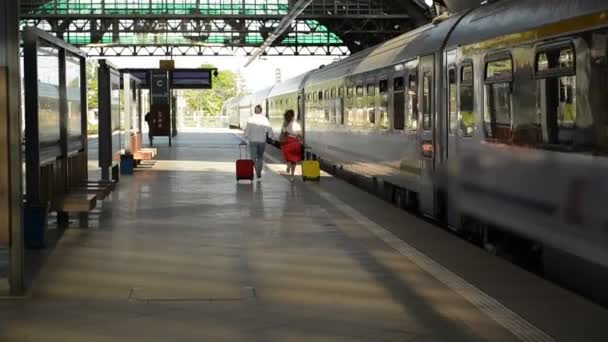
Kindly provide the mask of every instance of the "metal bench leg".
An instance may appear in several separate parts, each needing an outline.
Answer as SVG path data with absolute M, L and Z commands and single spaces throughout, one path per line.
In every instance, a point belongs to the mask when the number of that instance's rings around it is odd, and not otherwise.
M 89 213 L 87 212 L 82 212 L 84 213 L 79 213 L 78 216 L 79 228 L 88 228 L 89 224 Z
M 67 228 L 69 225 L 69 212 L 59 211 L 57 213 L 57 221 L 58 227 L 63 228 Z

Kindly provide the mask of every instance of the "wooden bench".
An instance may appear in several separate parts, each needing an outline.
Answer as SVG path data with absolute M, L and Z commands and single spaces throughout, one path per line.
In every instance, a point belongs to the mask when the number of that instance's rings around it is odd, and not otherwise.
M 58 199 L 58 206 L 57 211 L 69 213 L 71 212 L 76 213 L 87 213 L 95 209 L 97 202 L 97 195 L 78 191 L 79 192 L 71 192 Z
M 138 161 L 147 160 L 153 160 L 156 156 L 158 152 L 156 148 L 146 148 L 142 147 L 142 137 L 140 133 L 131 136 L 131 144 L 133 156 L 134 160 Z
M 97 197 L 97 200 L 104 200 L 113 190 L 108 186 L 101 185 L 97 185 L 81 184 L 83 185 L 71 187 L 69 190 L 71 192 L 93 194 Z

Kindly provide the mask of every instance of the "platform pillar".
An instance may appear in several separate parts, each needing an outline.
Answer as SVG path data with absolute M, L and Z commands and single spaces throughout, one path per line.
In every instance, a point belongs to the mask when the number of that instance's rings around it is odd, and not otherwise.
M 22 212 L 21 185 L 22 181 L 21 160 L 21 116 L 19 108 L 20 95 L 19 40 L 19 11 L 20 1 L 0 1 L 0 166 L 0 245 L 9 246 L 9 285 L 11 294 L 18 295 L 24 293 L 24 241 L 22 225 Z

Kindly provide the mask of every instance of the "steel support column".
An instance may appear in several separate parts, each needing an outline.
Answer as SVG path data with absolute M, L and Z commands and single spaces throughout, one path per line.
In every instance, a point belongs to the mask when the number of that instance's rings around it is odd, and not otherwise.
M 22 294 L 25 290 L 24 279 L 24 244 L 22 224 L 22 189 L 21 182 L 22 178 L 21 141 L 20 87 L 19 46 L 19 12 L 20 0 L 0 1 L 0 244 L 8 244 L 10 252 L 9 275 L 9 283 L 11 294 L 16 295 Z

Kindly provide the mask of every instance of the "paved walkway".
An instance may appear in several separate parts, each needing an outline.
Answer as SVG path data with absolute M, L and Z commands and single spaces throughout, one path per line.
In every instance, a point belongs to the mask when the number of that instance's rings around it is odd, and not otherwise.
M 235 183 L 234 168 L 238 139 L 230 132 L 182 134 L 171 149 L 162 147 L 156 164 L 138 170 L 134 176 L 122 178 L 117 190 L 92 219 L 89 229 L 69 229 L 47 259 L 36 281 L 29 300 L 0 301 L 0 341 L 385 341 L 522 341 L 477 306 L 401 253 L 369 229 L 371 224 L 329 194 L 318 191 L 323 185 L 292 183 L 278 173 L 285 168 L 281 165 L 270 165 L 260 184 Z

